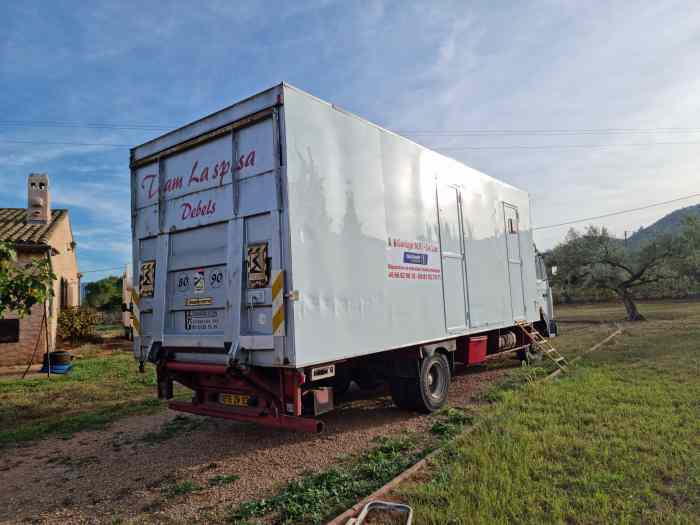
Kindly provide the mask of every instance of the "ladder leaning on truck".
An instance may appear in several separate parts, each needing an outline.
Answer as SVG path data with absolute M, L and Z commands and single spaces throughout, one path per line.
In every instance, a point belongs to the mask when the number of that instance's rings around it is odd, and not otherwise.
M 421 146 L 283 83 L 139 146 L 131 150 L 132 228 L 134 288 L 129 308 L 133 325 L 135 359 L 156 365 L 159 397 L 171 399 L 174 381 L 192 390 L 191 402 L 170 401 L 175 410 L 307 431 L 320 431 L 324 424 L 316 417 L 334 407 L 334 397 L 342 394 L 353 381 L 366 389 L 386 382 L 398 407 L 429 412 L 444 406 L 451 377 L 457 367 L 479 364 L 494 354 L 513 350 L 525 359 L 531 355 L 532 329 L 545 338 L 555 333 L 549 284 L 533 245 L 527 193 Z

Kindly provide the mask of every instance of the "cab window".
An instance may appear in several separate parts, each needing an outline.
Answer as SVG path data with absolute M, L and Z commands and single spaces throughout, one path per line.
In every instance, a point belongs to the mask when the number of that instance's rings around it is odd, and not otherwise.
M 546 280 L 546 273 L 543 259 L 541 256 L 537 256 L 536 259 L 536 278 L 539 280 Z

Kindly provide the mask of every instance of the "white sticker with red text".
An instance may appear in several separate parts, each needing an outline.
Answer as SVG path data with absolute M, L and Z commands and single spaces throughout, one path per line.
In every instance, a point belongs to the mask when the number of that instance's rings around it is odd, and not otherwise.
M 394 280 L 432 281 L 441 280 L 440 252 L 438 244 L 426 241 L 409 240 L 389 237 L 387 243 L 387 278 Z

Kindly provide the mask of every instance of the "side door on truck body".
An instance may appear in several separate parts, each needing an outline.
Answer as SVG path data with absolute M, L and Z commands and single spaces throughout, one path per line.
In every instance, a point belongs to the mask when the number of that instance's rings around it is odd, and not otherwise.
M 448 332 L 459 332 L 467 329 L 469 325 L 465 246 L 460 189 L 456 186 L 438 184 L 437 189 L 437 203 L 441 258 L 445 327 Z
M 503 209 L 505 236 L 507 264 L 512 316 L 514 320 L 521 320 L 525 319 L 525 297 L 523 281 L 523 263 L 521 254 L 519 216 L 518 208 L 516 206 L 503 202 Z

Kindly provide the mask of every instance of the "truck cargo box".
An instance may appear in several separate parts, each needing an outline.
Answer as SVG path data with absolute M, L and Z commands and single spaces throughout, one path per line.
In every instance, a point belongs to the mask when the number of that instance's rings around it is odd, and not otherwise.
M 134 352 L 138 361 L 167 361 L 228 367 L 240 362 L 250 367 L 298 369 L 510 327 L 518 320 L 540 321 L 544 301 L 536 286 L 534 251 L 527 193 L 486 175 L 283 83 L 131 150 L 133 257 L 134 273 L 138 283 Z

